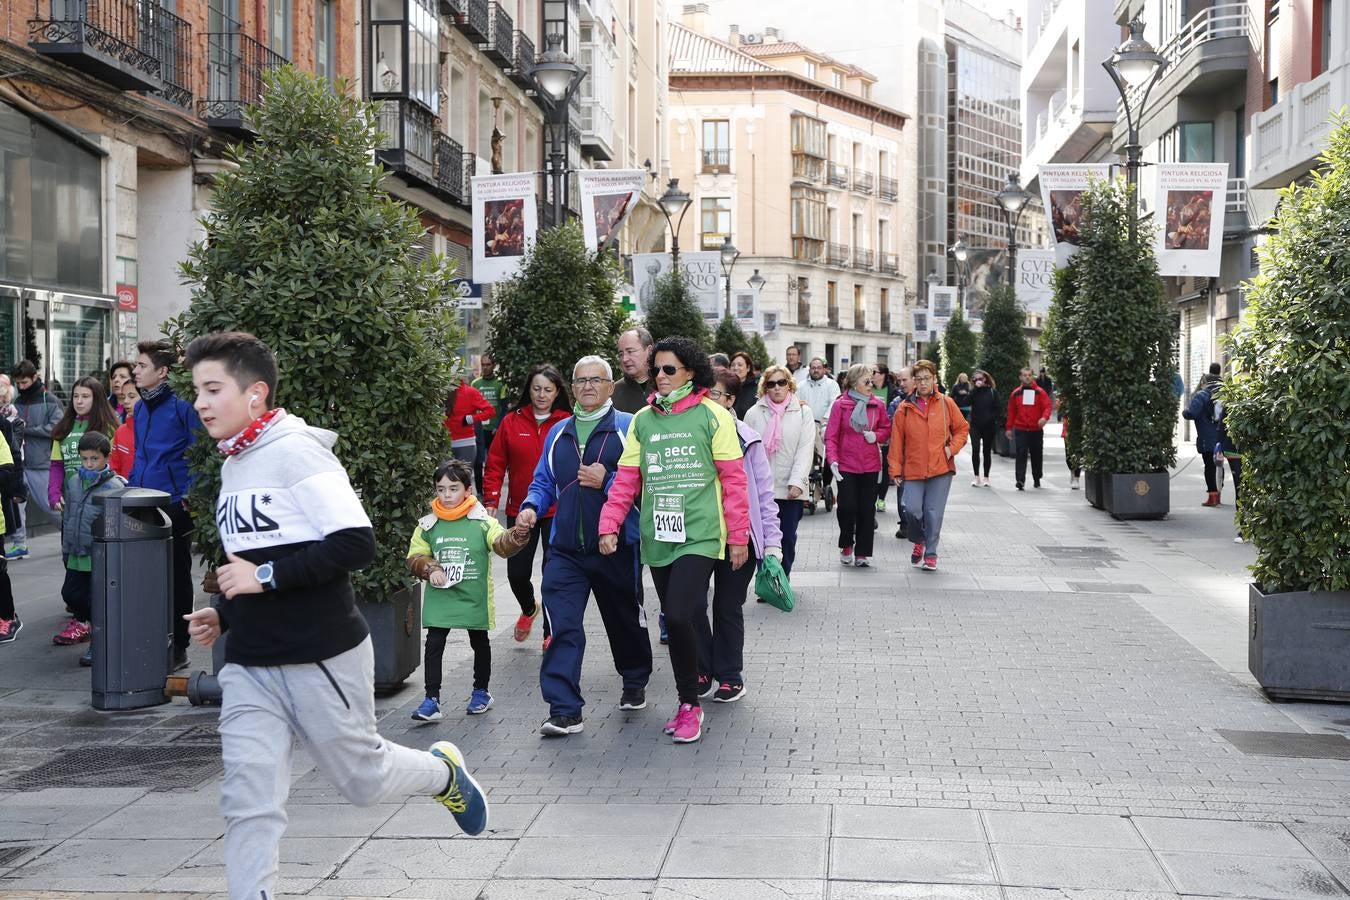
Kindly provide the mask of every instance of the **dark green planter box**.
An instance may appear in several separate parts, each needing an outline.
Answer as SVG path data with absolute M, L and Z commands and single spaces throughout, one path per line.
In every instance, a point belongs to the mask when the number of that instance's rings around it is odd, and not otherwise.
M 1350 591 L 1264 593 L 1254 584 L 1249 586 L 1249 669 L 1268 696 L 1277 699 L 1305 699 L 1350 702 Z
M 374 691 L 377 696 L 386 696 L 399 690 L 407 679 L 421 664 L 422 631 L 420 617 L 420 590 L 410 586 L 380 602 L 370 602 L 358 599 L 357 606 L 366 621 L 371 634 L 374 659 Z
M 1167 472 L 1119 474 L 1101 474 L 1099 487 L 1101 506 L 1115 518 L 1122 520 L 1159 519 L 1166 517 L 1170 509 L 1169 498 L 1170 481 Z
M 1011 458 L 1015 456 L 1015 449 L 1012 441 L 1007 438 L 1006 431 L 1000 427 L 995 434 L 995 453 L 1001 457 L 1006 457 Z
M 1090 471 L 1083 471 L 1082 476 L 1082 484 L 1087 502 L 1095 508 L 1103 509 L 1102 490 L 1101 486 L 1102 478 L 1101 473 Z

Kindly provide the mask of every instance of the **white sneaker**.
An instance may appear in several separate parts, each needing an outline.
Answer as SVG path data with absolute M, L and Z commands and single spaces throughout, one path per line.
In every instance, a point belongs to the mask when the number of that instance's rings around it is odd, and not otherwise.
M 1244 538 L 1240 535 L 1234 537 L 1234 543 L 1241 544 L 1245 543 Z
M 854 556 L 851 550 L 841 551 L 840 556 L 840 561 L 843 566 L 854 566 Z
M 1070 486 L 1071 490 L 1080 490 L 1080 481 L 1078 476 L 1074 476 L 1071 480 L 1071 484 Z
M 977 475 L 971 483 L 972 486 L 978 487 L 982 486 L 982 479 Z

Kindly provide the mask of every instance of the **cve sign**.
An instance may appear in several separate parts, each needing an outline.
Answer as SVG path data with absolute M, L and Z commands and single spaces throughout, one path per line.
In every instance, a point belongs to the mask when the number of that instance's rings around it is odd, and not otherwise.
M 130 285 L 118 284 L 116 287 L 116 293 L 118 309 L 124 312 L 134 312 L 138 311 L 138 287 Z

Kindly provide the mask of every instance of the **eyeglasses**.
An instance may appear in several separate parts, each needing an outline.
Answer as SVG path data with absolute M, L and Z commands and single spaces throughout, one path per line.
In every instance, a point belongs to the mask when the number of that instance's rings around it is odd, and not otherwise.
M 766 380 L 764 384 L 766 388 L 777 388 L 787 386 L 790 382 L 785 379 L 776 379 L 772 380 Z
M 917 383 L 928 383 L 934 380 L 931 376 L 925 375 L 920 376 L 915 376 L 913 380 Z
M 613 380 L 602 376 L 592 376 L 590 377 L 573 377 L 572 382 L 573 387 L 595 387 L 605 383 L 609 383 Z
M 673 376 L 678 372 L 685 369 L 685 367 L 666 364 L 667 365 L 654 366 L 652 370 L 654 374 L 657 373 L 662 373 L 668 376 Z
M 719 401 L 732 395 L 728 393 L 714 388 L 709 390 L 708 396 L 714 400 Z

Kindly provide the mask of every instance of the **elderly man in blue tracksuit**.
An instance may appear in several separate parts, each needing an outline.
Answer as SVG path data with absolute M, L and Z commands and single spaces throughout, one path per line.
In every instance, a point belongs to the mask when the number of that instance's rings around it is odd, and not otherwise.
M 553 637 L 541 664 L 540 683 L 550 714 L 539 730 L 544 736 L 563 736 L 583 730 L 580 678 L 585 646 L 584 615 L 589 595 L 593 592 L 607 633 L 616 670 L 622 678 L 621 710 L 645 709 L 645 688 L 652 670 L 652 651 L 639 589 L 639 528 L 636 508 L 626 518 L 617 553 L 606 556 L 598 553 L 598 525 L 607 490 L 618 468 L 632 416 L 612 408 L 613 375 L 610 365 L 598 356 L 586 356 L 573 369 L 574 416 L 552 427 L 516 524 L 531 528 L 541 513 L 555 507 L 549 554 L 545 563 L 542 590 L 544 611 Z

